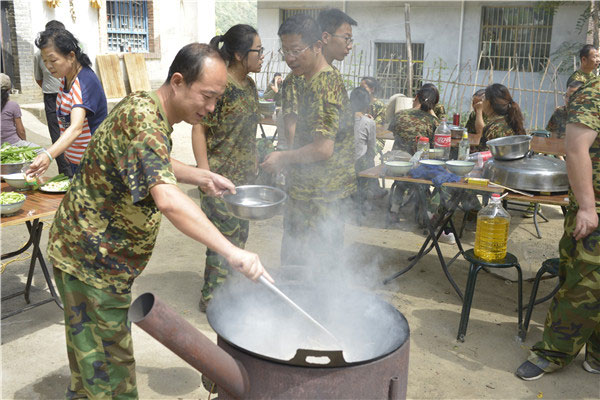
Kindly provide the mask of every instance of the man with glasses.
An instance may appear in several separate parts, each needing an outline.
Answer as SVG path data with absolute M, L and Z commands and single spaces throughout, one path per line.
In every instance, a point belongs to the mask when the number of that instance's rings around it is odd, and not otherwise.
M 329 65 L 333 65 L 333 60 L 343 61 L 350 51 L 354 42 L 353 37 L 352 26 L 356 26 L 357 22 L 341 10 L 334 8 L 323 10 L 317 17 L 317 21 L 321 28 L 322 32 L 321 37 L 321 41 L 323 45 L 322 53 Z
M 356 191 L 356 181 L 354 171 L 354 147 L 353 118 L 347 93 L 340 73 L 328 63 L 322 53 L 321 30 L 315 20 L 305 15 L 296 15 L 284 21 L 278 32 L 282 45 L 282 53 L 293 74 L 303 76 L 305 81 L 303 92 L 298 105 L 298 119 L 295 138 L 291 150 L 273 152 L 267 156 L 261 166 L 271 172 L 276 172 L 287 166 L 289 171 L 289 196 L 284 214 L 284 229 L 281 253 L 282 265 L 309 265 L 314 268 L 330 269 L 334 265 L 344 265 L 340 258 L 343 245 L 344 223 L 344 207 L 350 195 Z

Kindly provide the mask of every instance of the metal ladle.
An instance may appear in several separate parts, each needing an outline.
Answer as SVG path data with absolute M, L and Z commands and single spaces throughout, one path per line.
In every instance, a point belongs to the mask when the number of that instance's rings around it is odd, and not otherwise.
M 339 342 L 337 338 L 327 329 L 312 317 L 280 290 L 274 285 L 265 278 L 262 274 L 257 280 L 264 285 L 270 290 L 281 298 L 307 319 L 314 325 L 331 338 L 337 346 L 342 347 Z

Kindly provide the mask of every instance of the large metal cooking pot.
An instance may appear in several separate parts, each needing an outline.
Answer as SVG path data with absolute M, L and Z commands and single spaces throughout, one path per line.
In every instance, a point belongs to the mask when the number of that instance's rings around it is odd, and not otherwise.
M 483 176 L 493 182 L 520 190 L 539 192 L 564 192 L 568 190 L 569 185 L 565 162 L 556 158 L 542 155 L 534 155 L 522 158 L 518 160 L 510 161 L 489 160 L 484 167 Z
M 493 158 L 497 160 L 514 160 L 522 158 L 526 156 L 530 150 L 530 148 L 532 137 L 528 135 L 513 135 L 494 139 L 487 141 L 486 144 L 492 154 Z
M 295 285 L 278 284 L 279 288 L 334 333 L 342 345 L 343 350 L 322 347 L 320 334 L 265 288 L 251 282 L 238 281 L 221 289 L 209 304 L 207 314 L 209 322 L 218 335 L 218 347 L 150 293 L 146 293 L 134 301 L 129 312 L 130 319 L 216 383 L 219 388 L 219 399 L 242 398 L 282 399 L 317 398 L 381 398 L 390 399 L 405 398 L 408 369 L 409 331 L 405 317 L 391 305 L 370 294 L 361 294 L 358 290 L 346 291 Z

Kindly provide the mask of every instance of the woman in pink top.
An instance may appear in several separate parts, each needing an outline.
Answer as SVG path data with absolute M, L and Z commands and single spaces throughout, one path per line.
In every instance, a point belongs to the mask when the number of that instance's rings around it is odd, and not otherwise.
M 10 78 L 7 74 L 0 73 L 1 87 L 1 124 L 0 122 L 1 140 L 1 144 L 8 143 L 17 146 L 29 146 L 37 147 L 39 146 L 26 140 L 26 132 L 21 118 L 22 116 L 20 106 L 15 102 L 9 100 L 10 90 L 12 86 Z
M 74 174 L 77 171 L 81 160 L 94 132 L 107 115 L 107 103 L 103 88 L 98 78 L 92 69 L 90 59 L 81 49 L 77 40 L 67 29 L 50 29 L 40 33 L 34 44 L 41 50 L 42 60 L 52 75 L 61 80 L 61 85 L 57 97 L 57 114 L 60 130 L 60 138 L 50 147 L 36 158 L 27 171 L 27 175 L 38 176 L 46 171 L 53 158 L 64 153 L 66 159 L 69 163 Z

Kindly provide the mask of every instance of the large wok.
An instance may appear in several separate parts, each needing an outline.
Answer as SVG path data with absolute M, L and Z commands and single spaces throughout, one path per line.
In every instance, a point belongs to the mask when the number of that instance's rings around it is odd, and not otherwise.
M 342 349 L 331 347 L 331 342 L 322 336 L 321 332 L 295 313 L 286 303 L 262 286 L 243 279 L 234 282 L 230 280 L 216 293 L 207 310 L 208 321 L 218 335 L 218 348 L 174 312 L 161 312 L 167 307 L 159 303 L 157 313 L 149 303 L 157 303 L 155 297 L 142 299 L 143 295 L 135 301 L 130 310 L 130 319 L 206 375 L 220 387 L 219 398 L 404 398 L 406 393 L 409 329 L 405 317 L 392 306 L 374 295 L 355 290 L 334 290 L 329 286 L 317 287 L 298 284 L 285 284 L 278 281 L 278 287 L 334 334 L 342 345 Z

